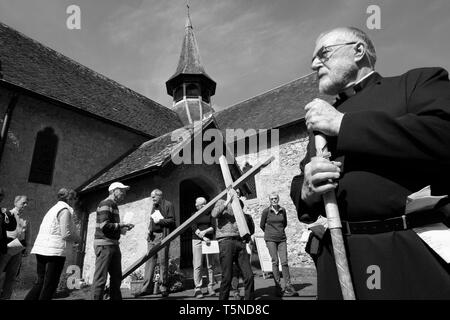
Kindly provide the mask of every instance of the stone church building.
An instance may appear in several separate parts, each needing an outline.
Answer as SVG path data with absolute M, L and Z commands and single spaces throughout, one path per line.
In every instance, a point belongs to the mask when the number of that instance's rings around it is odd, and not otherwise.
M 303 106 L 316 97 L 326 98 L 318 93 L 315 75 L 310 74 L 217 112 L 212 108 L 212 98 L 216 91 L 216 82 L 206 73 L 201 61 L 191 21 L 188 15 L 178 66 L 166 83 L 167 93 L 174 98 L 172 106 L 166 107 L 123 86 L 74 61 L 7 26 L 0 23 L 0 123 L 2 127 L 0 146 L 0 186 L 6 190 L 6 196 L 0 206 L 12 208 L 14 196 L 24 194 L 31 199 L 24 215 L 30 222 L 32 230 L 30 246 L 34 243 L 43 215 L 56 201 L 56 191 L 64 186 L 76 189 L 81 196 L 75 211 L 77 224 L 84 242 L 67 260 L 67 264 L 78 264 L 82 270 L 82 277 L 89 283 L 92 279 L 94 263 L 93 243 L 96 204 L 108 195 L 107 188 L 111 182 L 120 181 L 131 186 L 124 203 L 119 206 L 122 220 L 126 215 L 136 227 L 121 238 L 122 266 L 124 270 L 147 251 L 146 239 L 149 216 L 150 192 L 155 188 L 162 189 L 165 198 L 174 203 L 177 225 L 189 218 L 195 210 L 194 201 L 199 195 L 211 199 L 225 188 L 219 164 L 191 163 L 174 164 L 173 157 L 179 150 L 195 152 L 196 137 L 200 137 L 200 151 L 206 151 L 209 141 L 203 136 L 211 129 L 219 133 L 222 152 L 234 160 L 229 166 L 234 180 L 257 163 L 273 155 L 276 159 L 242 187 L 246 199 L 246 209 L 254 218 L 257 234 L 262 234 L 259 225 L 261 211 L 268 203 L 268 194 L 274 191 L 279 193 L 282 206 L 286 207 L 288 214 L 288 248 L 290 265 L 311 263 L 300 242 L 300 235 L 305 226 L 298 221 L 294 206 L 289 197 L 290 180 L 299 173 L 299 163 L 304 155 L 307 139 Z M 192 264 L 191 235 L 189 230 L 170 244 L 170 255 L 187 274 Z M 22 263 L 21 282 L 30 283 L 35 277 L 35 257 L 29 255 Z M 227 131 L 233 129 L 245 133 L 227 140 Z M 257 149 L 251 141 L 257 141 Z

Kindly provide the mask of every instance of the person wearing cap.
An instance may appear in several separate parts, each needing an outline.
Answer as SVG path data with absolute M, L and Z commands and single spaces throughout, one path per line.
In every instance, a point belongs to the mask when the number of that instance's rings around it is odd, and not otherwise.
M 150 218 L 147 241 L 148 241 L 148 251 L 164 239 L 175 225 L 175 212 L 173 204 L 169 201 L 163 198 L 163 191 L 156 189 L 151 192 L 152 206 L 150 212 Z M 160 278 L 160 290 L 163 297 L 168 297 L 168 273 L 169 251 L 169 246 L 166 246 L 165 248 L 148 260 L 145 266 L 144 281 L 143 287 L 139 296 L 153 294 L 153 287 L 154 272 L 156 264 L 159 258 Z
M 15 281 L 19 273 L 22 261 L 22 256 L 26 255 L 27 247 L 26 249 L 30 236 L 30 226 L 27 220 L 24 220 L 22 214 L 28 203 L 28 199 L 26 195 L 19 195 L 15 197 L 14 208 L 9 211 L 15 218 L 17 226 L 15 230 L 11 231 L 7 231 L 7 241 L 10 243 L 17 239 L 20 243 L 23 249 L 18 252 L 11 252 L 9 249 L 7 253 L 0 258 L 0 300 L 7 300 L 11 297 Z
M 134 225 L 120 223 L 118 204 L 122 202 L 125 197 L 127 191 L 131 188 L 119 182 L 114 182 L 108 187 L 109 196 L 100 202 L 97 208 L 96 223 L 96 227 L 94 239 L 94 249 L 96 258 L 94 275 L 92 289 L 92 296 L 93 300 L 103 300 L 104 292 L 108 274 L 110 275 L 110 300 L 121 300 L 122 298 L 120 287 L 122 275 L 121 260 L 121 253 L 119 245 L 119 240 L 121 235 L 132 229 Z
M 24 300 L 51 300 L 57 289 L 66 258 L 72 248 L 69 244 L 81 241 L 73 220 L 73 207 L 77 200 L 77 195 L 75 191 L 67 188 L 61 188 L 57 195 L 58 202 L 46 213 L 40 226 L 38 235 L 34 243 L 31 253 L 36 255 L 37 265 L 37 279 L 33 286 L 26 296 Z

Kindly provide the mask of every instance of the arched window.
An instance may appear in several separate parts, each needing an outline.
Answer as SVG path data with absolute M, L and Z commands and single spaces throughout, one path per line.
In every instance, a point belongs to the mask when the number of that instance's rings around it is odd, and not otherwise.
M 174 94 L 174 101 L 177 102 L 182 100 L 183 98 L 183 86 L 180 86 L 176 88 Z
M 53 128 L 47 127 L 37 133 L 35 145 L 32 160 L 28 181 L 31 182 L 49 185 L 53 184 L 52 183 L 53 174 L 56 157 L 58 142 L 58 138 L 54 132 Z
M 187 98 L 197 98 L 200 96 L 200 92 L 199 87 L 195 84 L 188 84 L 186 87 L 186 94 Z

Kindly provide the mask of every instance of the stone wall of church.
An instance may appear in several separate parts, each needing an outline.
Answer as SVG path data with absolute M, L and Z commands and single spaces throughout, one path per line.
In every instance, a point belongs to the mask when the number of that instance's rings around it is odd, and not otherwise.
M 169 165 L 155 174 L 149 174 L 125 181 L 121 181 L 131 187 L 123 203 L 118 206 L 122 222 L 125 218 L 136 226 L 125 235 L 121 237 L 120 244 L 122 255 L 122 267 L 123 271 L 144 255 L 147 251 L 147 239 L 151 201 L 150 192 L 156 188 L 163 190 L 164 198 L 174 204 L 176 219 L 176 225 L 180 226 L 180 206 L 187 205 L 180 203 L 180 185 L 182 181 L 189 180 L 193 181 L 205 190 L 207 198 L 211 199 L 225 188 L 219 165 L 185 165 L 173 166 Z M 82 200 L 87 209 L 88 215 L 88 222 L 85 255 L 83 267 L 83 278 L 87 283 L 91 283 L 95 267 L 95 257 L 93 244 L 96 219 L 96 208 L 98 203 L 108 196 L 108 191 L 104 188 L 97 191 L 93 191 L 81 196 Z M 176 265 L 180 265 L 181 248 L 180 235 L 171 242 L 169 255 Z M 130 279 L 128 278 L 123 281 L 122 286 L 128 286 Z M 137 270 L 144 275 L 144 265 Z M 187 277 L 191 270 L 183 270 Z M 191 232 L 190 227 L 187 232 Z
M 255 177 L 255 181 L 257 192 L 257 198 L 246 200 L 246 211 L 252 215 L 256 226 L 255 234 L 259 236 L 263 236 L 263 232 L 259 227 L 262 210 L 269 205 L 269 194 L 276 191 L 280 197 L 280 205 L 286 208 L 288 219 L 288 225 L 286 229 L 287 239 L 289 264 L 292 266 L 312 266 L 313 263 L 309 255 L 304 252 L 305 243 L 300 241 L 301 235 L 305 229 L 305 224 L 299 222 L 295 208 L 290 196 L 290 186 L 292 178 L 300 173 L 299 164 L 306 152 L 306 146 L 308 141 L 308 137 L 304 123 L 303 123 L 280 129 L 279 134 L 279 144 L 268 149 L 253 153 L 240 155 L 236 158 L 241 169 L 247 161 L 252 166 L 259 161 L 263 161 L 272 155 L 276 157 L 270 166 L 265 168 Z
M 29 204 L 24 213 L 24 217 L 30 221 L 32 232 L 30 245 L 33 245 L 36 236 L 42 219 L 47 210 L 56 202 L 56 191 L 63 186 L 73 188 L 77 187 L 127 151 L 134 145 L 138 145 L 148 139 L 136 134 L 95 119 L 34 98 L 21 95 L 14 111 L 7 141 L 0 165 L 0 186 L 6 190 L 6 197 L 1 206 L 12 208 L 15 195 L 24 194 L 29 197 Z M 28 182 L 36 135 L 41 130 L 47 127 L 52 127 L 59 139 L 52 184 L 46 185 Z M 35 256 L 28 256 L 23 262 L 21 280 L 30 286 L 35 276 Z M 4 115 L 9 99 L 8 91 L 0 87 L 0 114 Z M 73 263 L 73 257 L 68 257 L 67 264 Z

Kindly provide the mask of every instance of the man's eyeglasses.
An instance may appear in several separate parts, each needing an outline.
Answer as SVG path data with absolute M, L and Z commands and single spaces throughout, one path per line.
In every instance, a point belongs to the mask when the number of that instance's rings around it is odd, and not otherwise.
M 270 200 L 278 200 L 278 198 L 270 198 Z
M 358 42 L 346 42 L 348 43 L 343 43 L 326 46 L 322 46 L 317 52 L 315 56 L 313 56 L 312 61 L 313 62 L 314 61 L 316 57 L 323 63 L 324 63 L 330 59 L 331 57 L 339 48 L 333 49 L 335 50 L 330 50 L 331 47 L 342 46 L 340 47 L 347 45 L 355 44 Z

